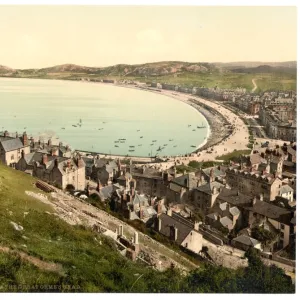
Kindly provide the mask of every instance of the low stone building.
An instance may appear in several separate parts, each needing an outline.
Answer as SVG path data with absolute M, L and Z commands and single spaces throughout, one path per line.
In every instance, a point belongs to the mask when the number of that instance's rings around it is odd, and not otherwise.
M 176 177 L 171 180 L 167 189 L 166 198 L 167 202 L 170 203 L 186 203 L 190 201 L 192 196 L 192 193 L 193 189 L 200 185 L 200 179 L 193 173 L 187 173 L 189 174 L 184 174 L 181 176 Z
M 22 156 L 17 163 L 16 166 L 17 169 L 31 174 L 36 177 L 40 179 L 58 187 L 64 189 L 68 188 L 78 190 L 84 190 L 86 185 L 85 174 L 85 165 L 80 155 L 78 155 L 72 158 L 60 157 L 38 152 L 26 154 L 22 151 Z
M 294 227 L 291 222 L 294 216 L 294 212 L 285 208 L 282 208 L 267 202 L 258 200 L 253 198 L 251 205 L 244 209 L 249 211 L 249 216 L 248 220 L 250 228 L 256 226 L 261 226 L 267 222 L 273 226 L 276 231 L 277 229 L 280 233 L 280 240 L 278 246 L 276 247 L 280 249 L 286 247 L 290 242 L 290 236 L 294 234 L 293 229 L 294 231 Z
M 9 133 L 6 131 L 0 134 L 0 160 L 3 164 L 14 167 L 21 157 L 21 154 L 23 150 L 25 154 L 30 154 L 30 147 L 28 138 L 26 133 L 25 131 L 21 137 L 18 137 L 17 133 L 15 137 L 11 137 Z
M 250 249 L 250 248 L 254 248 L 258 250 L 262 251 L 262 247 L 261 242 L 249 236 L 245 235 L 239 235 L 239 236 L 233 239 L 231 243 L 232 246 L 239 249 L 246 251 Z
M 154 227 L 156 231 L 167 237 L 182 247 L 187 249 L 195 253 L 199 254 L 202 249 L 202 245 L 203 239 L 202 234 L 198 231 L 199 227 L 198 223 L 193 224 L 177 214 L 173 213 L 170 209 L 166 214 L 161 214 L 156 218 Z

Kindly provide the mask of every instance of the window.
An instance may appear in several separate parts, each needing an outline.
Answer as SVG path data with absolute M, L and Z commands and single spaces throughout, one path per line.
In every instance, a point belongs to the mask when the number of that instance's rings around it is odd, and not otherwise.
M 281 231 L 282 230 L 286 227 L 285 226 L 284 224 L 280 224 Z
M 283 239 L 284 237 L 284 232 L 280 232 L 280 238 Z
M 11 155 L 11 160 L 14 160 L 14 155 Z

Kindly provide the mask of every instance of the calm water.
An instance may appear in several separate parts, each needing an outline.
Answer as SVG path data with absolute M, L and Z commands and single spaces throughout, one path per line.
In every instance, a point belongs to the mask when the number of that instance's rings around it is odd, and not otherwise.
M 171 155 L 186 154 L 196 149 L 190 146 L 202 144 L 207 134 L 207 128 L 197 129 L 203 122 L 207 127 L 207 122 L 203 116 L 194 109 L 186 104 L 163 95 L 132 89 L 109 85 L 78 82 L 26 79 L 14 79 L 0 78 L 0 130 L 6 129 L 10 132 L 17 132 L 22 133 L 26 129 L 27 133 L 36 137 L 46 132 L 53 136 L 58 136 L 61 141 L 69 144 L 72 148 L 97 152 L 114 154 L 147 156 L 156 154 L 163 155 Z M 125 143 L 114 143 L 120 139 L 126 139 Z M 165 147 L 162 151 L 156 152 L 159 147 Z M 77 126 L 81 118 L 83 126 Z M 132 148 L 135 152 L 129 152 Z

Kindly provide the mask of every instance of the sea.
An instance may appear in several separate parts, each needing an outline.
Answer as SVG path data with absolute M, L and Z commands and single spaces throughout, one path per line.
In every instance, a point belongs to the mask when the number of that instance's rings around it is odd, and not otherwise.
M 50 138 L 57 140 L 69 145 L 73 149 L 113 155 L 146 156 L 167 156 L 184 155 L 194 151 L 197 147 L 205 142 L 209 129 L 208 123 L 204 116 L 194 108 L 183 102 L 167 96 L 147 91 L 108 84 L 76 81 L 35 79 L 0 78 L 0 131 L 5 130 L 22 134 L 25 130 L 29 136 L 46 141 Z

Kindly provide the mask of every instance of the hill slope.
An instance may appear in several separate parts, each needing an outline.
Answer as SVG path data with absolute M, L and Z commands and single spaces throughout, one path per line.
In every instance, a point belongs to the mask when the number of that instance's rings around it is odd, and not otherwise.
M 250 92 L 252 88 L 252 79 L 258 77 L 262 80 L 258 84 L 258 92 L 272 89 L 277 90 L 281 89 L 285 90 L 296 89 L 296 71 L 297 65 L 295 61 L 287 62 L 272 62 L 268 63 L 258 62 L 213 63 L 197 62 L 166 61 L 132 65 L 122 64 L 106 67 L 94 67 L 80 66 L 72 64 L 67 64 L 38 69 L 12 69 L 5 67 L 0 67 L 0 76 L 5 77 L 35 78 L 54 79 L 79 80 L 83 78 L 97 81 L 101 79 L 131 80 L 135 80 L 143 82 L 152 82 L 152 81 L 183 85 L 184 86 L 196 86 L 228 88 L 236 88 L 241 87 L 245 88 Z

